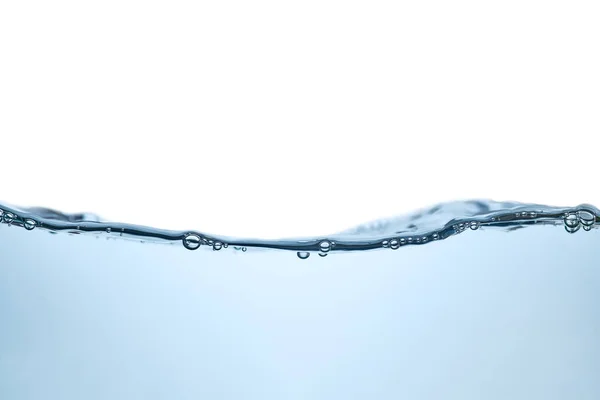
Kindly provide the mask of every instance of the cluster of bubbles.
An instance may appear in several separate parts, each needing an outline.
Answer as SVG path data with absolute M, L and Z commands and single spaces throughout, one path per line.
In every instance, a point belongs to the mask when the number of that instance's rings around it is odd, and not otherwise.
M 397 250 L 402 246 L 409 244 L 422 244 L 428 242 L 430 239 L 427 235 L 423 236 L 418 236 L 412 237 L 414 236 L 396 238 L 392 238 L 388 240 L 382 240 L 381 247 L 385 248 L 389 248 L 393 250 Z M 435 233 L 431 237 L 431 241 L 432 240 L 439 240 L 439 234 Z
M 534 211 L 529 212 L 525 211 L 521 212 L 517 212 L 515 215 L 516 218 L 535 218 L 537 217 L 537 213 Z
M 319 247 L 319 251 L 318 253 L 320 257 L 326 257 L 329 253 L 335 246 L 337 244 L 333 241 L 332 241 L 325 239 L 320 241 L 318 247 Z M 309 258 L 310 254 L 310 252 L 306 251 L 301 251 L 296 253 L 299 259 L 305 259 Z
M 581 211 L 573 212 L 569 212 L 565 213 L 564 218 L 564 226 L 566 231 L 570 233 L 576 233 L 581 227 L 586 231 L 590 231 L 595 223 L 596 219 L 596 215 L 589 211 L 583 210 Z
M 218 251 L 224 248 L 228 248 L 228 243 L 204 237 L 196 233 L 188 233 L 184 235 L 182 240 L 184 247 L 190 250 L 196 250 L 203 245 L 210 246 L 214 251 Z M 247 251 L 245 247 L 240 248 L 234 247 L 237 250 Z
M 16 220 L 20 224 L 27 230 L 33 230 L 38 224 L 36 221 L 30 218 L 24 218 L 22 219 L 17 215 L 11 212 L 0 209 L 0 222 L 8 224 L 10 227 Z
M 454 230 L 457 234 L 466 231 L 467 229 L 468 228 L 472 230 L 476 230 L 480 228 L 480 223 L 477 221 L 473 221 L 469 222 L 463 222 L 456 224 L 452 226 Z M 433 234 L 436 235 L 435 240 L 437 240 L 438 234 Z

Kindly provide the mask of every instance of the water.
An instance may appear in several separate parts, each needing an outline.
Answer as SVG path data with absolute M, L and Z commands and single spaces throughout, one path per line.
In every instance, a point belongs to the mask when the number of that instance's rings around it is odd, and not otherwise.
M 105 221 L 91 214 L 67 215 L 47 209 L 23 209 L 2 205 L 0 231 L 0 398 L 123 399 L 209 398 L 280 399 L 385 398 L 436 399 L 596 399 L 600 393 L 600 361 L 598 297 L 600 286 L 600 211 L 591 205 L 563 208 L 529 204 L 470 201 L 444 204 L 395 218 L 375 221 L 338 234 L 274 241 L 215 236 L 201 231 L 170 231 Z

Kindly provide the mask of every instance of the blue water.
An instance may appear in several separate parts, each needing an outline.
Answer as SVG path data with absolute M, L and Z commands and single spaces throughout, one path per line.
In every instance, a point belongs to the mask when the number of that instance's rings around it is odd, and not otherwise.
M 171 231 L 107 222 L 92 214 L 68 215 L 45 209 L 22 209 L 1 204 L 0 253 L 0 399 L 373 399 L 597 399 L 600 394 L 600 314 L 597 309 L 600 280 L 600 211 L 591 205 L 563 208 L 526 204 L 474 201 L 443 204 L 395 218 L 372 222 L 342 233 L 316 237 L 268 241 L 250 238 L 218 237 L 202 231 Z

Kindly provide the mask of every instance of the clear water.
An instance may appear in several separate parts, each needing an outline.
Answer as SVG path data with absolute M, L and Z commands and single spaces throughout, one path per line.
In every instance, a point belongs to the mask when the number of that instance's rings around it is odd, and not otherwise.
M 107 222 L 91 214 L 67 215 L 45 209 L 23 209 L 2 205 L 0 236 L 0 399 L 333 399 L 571 399 L 597 399 L 600 395 L 600 314 L 597 310 L 600 276 L 600 211 L 591 205 L 563 208 L 527 204 L 472 201 L 444 204 L 400 217 L 374 222 L 346 232 L 319 237 L 271 241 L 215 236 L 199 231 L 171 231 Z

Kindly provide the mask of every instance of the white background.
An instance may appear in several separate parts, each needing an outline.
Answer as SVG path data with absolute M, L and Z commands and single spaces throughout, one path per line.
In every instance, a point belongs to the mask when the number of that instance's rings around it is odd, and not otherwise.
M 403 213 L 438 202 L 476 197 L 560 205 L 600 204 L 600 192 L 596 181 L 600 100 L 600 10 L 597 2 L 517 1 L 492 2 L 272 1 L 122 1 L 84 2 L 59 0 L 50 2 L 3 2 L 0 11 L 0 170 L 3 181 L 0 201 L 26 206 L 47 206 L 70 212 L 91 211 L 113 220 L 170 228 L 191 228 L 219 234 L 271 237 L 330 233 L 371 219 Z

